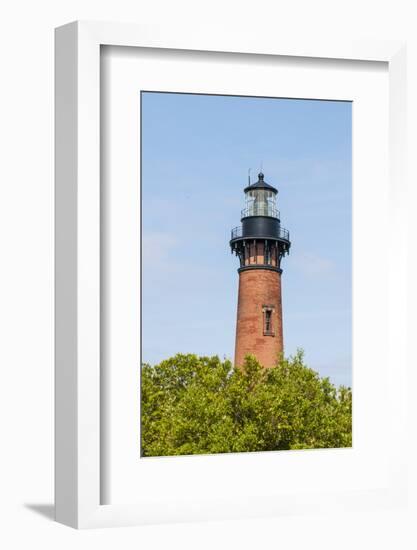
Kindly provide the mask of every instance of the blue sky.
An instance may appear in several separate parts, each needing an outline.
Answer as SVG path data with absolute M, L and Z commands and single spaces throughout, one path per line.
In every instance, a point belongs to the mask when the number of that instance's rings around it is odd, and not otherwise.
M 142 361 L 155 363 L 178 352 L 233 358 L 238 284 L 238 259 L 229 252 L 230 229 L 240 224 L 240 211 L 244 204 L 243 188 L 247 185 L 248 168 L 252 169 L 253 182 L 262 162 L 265 180 L 279 189 L 278 202 L 282 225 L 289 229 L 292 243 L 291 254 L 284 259 L 282 280 L 285 354 L 290 356 L 299 347 L 304 349 L 307 364 L 337 384 L 351 385 L 351 103 L 343 102 L 156 93 L 142 93 Z

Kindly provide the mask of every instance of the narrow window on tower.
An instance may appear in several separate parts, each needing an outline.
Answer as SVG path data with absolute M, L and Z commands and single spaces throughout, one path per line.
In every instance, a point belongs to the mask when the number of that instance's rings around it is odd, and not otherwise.
M 264 307 L 263 309 L 264 317 L 264 321 L 263 334 L 266 336 L 274 336 L 273 324 L 272 319 L 273 308 Z

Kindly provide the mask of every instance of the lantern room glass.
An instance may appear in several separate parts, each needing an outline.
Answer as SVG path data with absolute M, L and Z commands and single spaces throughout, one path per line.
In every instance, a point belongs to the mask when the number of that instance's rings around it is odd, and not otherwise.
M 252 189 L 245 192 L 245 206 L 246 216 L 262 216 L 277 217 L 276 202 L 276 194 L 272 191 L 265 189 Z

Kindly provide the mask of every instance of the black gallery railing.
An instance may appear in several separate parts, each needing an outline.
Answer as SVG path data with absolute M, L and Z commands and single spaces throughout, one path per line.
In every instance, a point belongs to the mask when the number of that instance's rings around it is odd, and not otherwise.
M 276 238 L 288 241 L 290 240 L 289 231 L 283 227 L 279 227 L 277 232 L 271 235 L 261 234 L 263 235 L 247 235 L 243 236 L 242 226 L 238 226 L 233 228 L 231 232 L 231 239 L 234 239 L 246 237 L 249 239 L 254 238 Z

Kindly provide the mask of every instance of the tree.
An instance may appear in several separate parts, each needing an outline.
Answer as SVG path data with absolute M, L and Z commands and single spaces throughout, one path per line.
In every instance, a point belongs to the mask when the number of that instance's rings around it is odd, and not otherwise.
M 157 456 L 277 450 L 350 447 L 352 443 L 352 394 L 350 389 L 342 386 L 338 388 L 331 384 L 328 378 L 321 378 L 316 372 L 304 365 L 303 354 L 300 350 L 294 357 L 279 360 L 274 368 L 264 369 L 253 356 L 247 356 L 242 369 L 235 369 L 229 360 L 222 361 L 217 357 L 202 357 L 179 354 L 154 366 L 146 364 L 142 365 L 142 414 L 141 423 L 143 456 Z

